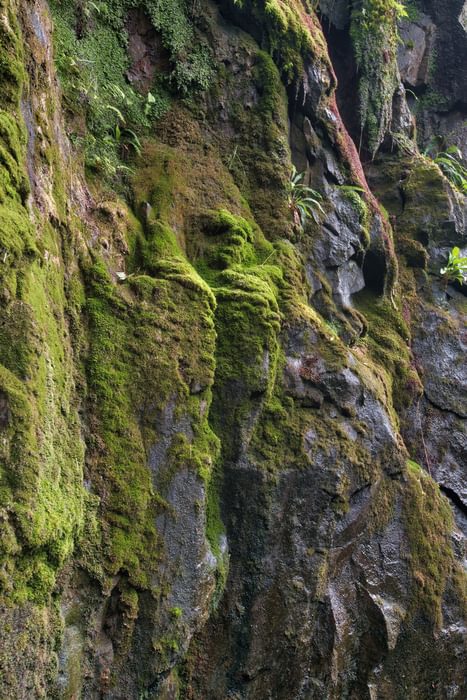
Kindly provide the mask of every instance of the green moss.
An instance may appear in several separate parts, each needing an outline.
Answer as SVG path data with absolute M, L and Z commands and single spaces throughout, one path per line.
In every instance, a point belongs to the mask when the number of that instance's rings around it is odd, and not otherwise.
M 266 3 L 253 0 L 232 0 L 232 4 L 240 9 L 242 15 L 260 26 L 263 33 L 263 48 L 270 52 L 286 80 L 291 81 L 301 75 L 304 63 L 310 52 L 315 56 L 328 61 L 325 42 L 314 14 L 305 9 L 301 3 L 296 0 L 270 0 Z
M 207 285 L 185 259 L 170 228 L 159 221 L 148 222 L 145 235 L 139 231 L 139 273 L 129 277 L 126 285 L 117 290 L 101 262 L 96 262 L 87 274 L 87 312 L 91 337 L 91 346 L 87 364 L 90 409 L 96 420 L 94 427 L 96 445 L 92 446 L 88 456 L 88 467 L 93 489 L 101 498 L 100 514 L 101 530 L 97 552 L 87 549 L 87 565 L 92 568 L 100 559 L 104 564 L 104 573 L 112 575 L 124 569 L 133 585 L 148 587 L 150 573 L 157 566 L 156 553 L 162 556 L 154 523 L 163 502 L 155 487 L 164 494 L 174 474 L 181 468 L 192 468 L 209 484 L 212 462 L 216 454 L 217 442 L 208 425 L 206 409 L 202 409 L 203 402 L 209 403 L 214 373 L 214 296 Z M 155 476 L 148 467 L 148 455 L 152 446 L 159 443 L 158 420 L 173 402 L 178 416 L 190 424 L 189 434 L 180 432 L 173 435 L 164 464 L 159 465 Z
M 20 403 L 19 383 L 12 395 L 11 382 L 5 382 L 5 395 L 17 428 L 7 434 L 4 473 L 12 491 L 3 503 L 15 523 L 18 545 L 17 556 L 24 546 L 28 557 L 18 559 L 19 578 L 13 581 L 21 588 L 27 587 L 18 596 L 36 598 L 47 590 L 48 583 L 52 585 L 55 572 L 71 554 L 82 523 L 85 499 L 82 484 L 83 445 L 80 439 L 76 412 L 73 406 L 74 384 L 70 358 L 65 355 L 63 318 L 58 310 L 63 307 L 63 290 L 61 276 L 52 271 L 34 265 L 24 272 L 21 289 L 22 300 L 9 305 L 2 313 L 3 323 L 0 335 L 0 346 L 9 348 L 2 356 L 5 366 L 4 375 L 23 383 L 23 399 Z M 13 561 L 6 561 L 6 567 L 15 566 Z M 30 425 L 28 431 L 21 427 L 26 422 Z
M 111 533 L 107 543 L 107 552 L 112 570 L 117 573 L 123 566 L 131 572 L 131 580 L 139 583 L 140 559 L 148 550 L 156 551 L 156 537 L 148 511 L 151 505 L 152 490 L 150 476 L 146 467 L 145 456 L 135 419 L 131 420 L 131 403 L 129 395 L 129 381 L 124 352 L 128 327 L 111 303 L 98 297 L 90 297 L 86 303 L 92 339 L 92 344 L 87 366 L 91 402 L 96 404 L 100 421 L 99 437 L 104 441 L 104 454 L 100 462 L 101 478 L 106 480 L 109 496 L 102 505 L 106 507 Z M 100 492 L 100 484 L 96 482 L 95 489 Z
M 0 16 L 3 20 L 0 24 L 0 74 L 3 74 L 2 89 L 2 107 L 0 111 L 0 279 L 3 287 L 2 294 L 4 299 L 16 294 L 17 282 L 17 273 L 15 269 L 22 257 L 26 256 L 31 259 L 38 253 L 34 242 L 32 225 L 25 204 L 29 190 L 28 180 L 24 166 L 26 138 L 24 125 L 20 116 L 20 100 L 23 75 L 22 60 L 23 60 L 17 20 L 9 3 L 1 3 L 0 8 Z
M 374 156 L 390 126 L 392 114 L 392 99 L 398 83 L 397 62 L 397 45 L 398 41 L 397 20 L 406 14 L 402 4 L 396 0 L 363 0 L 354 5 L 351 14 L 350 34 L 352 39 L 359 75 L 359 105 L 361 129 L 366 138 L 368 150 Z
M 292 235 L 292 223 L 287 200 L 287 186 L 290 174 L 289 148 L 286 137 L 288 130 L 287 96 L 280 75 L 280 70 L 267 53 L 257 52 L 253 75 L 254 82 L 260 98 L 252 110 L 236 105 L 232 112 L 232 119 L 236 134 L 234 149 L 235 158 L 229 161 L 229 169 L 254 215 L 255 219 L 270 240 Z
M 48 224 L 38 225 L 40 240 L 25 206 L 28 189 L 25 169 L 26 149 L 25 131 L 19 109 L 23 71 L 17 67 L 23 60 L 18 24 L 11 5 L 1 4 L 0 60 L 5 78 L 5 97 L 0 115 L 0 229 L 2 300 L 0 319 L 1 390 L 6 409 L 6 417 L 0 429 L 2 434 L 1 505 L 7 536 L 2 540 L 0 555 L 3 572 L 1 590 L 2 601 L 46 601 L 54 585 L 57 572 L 71 554 L 82 526 L 86 495 L 82 485 L 83 446 L 80 437 L 75 401 L 74 372 L 63 309 L 65 305 L 63 269 L 61 263 L 61 242 L 55 230 Z M 6 68 L 7 62 L 13 66 L 9 72 Z
M 404 3 L 407 14 L 408 20 L 412 22 L 416 22 L 419 18 L 420 14 L 420 9 L 418 6 L 418 0 L 405 0 Z
M 387 388 L 387 396 L 383 399 L 397 426 L 398 422 L 394 410 L 398 413 L 404 408 L 410 406 L 419 395 L 422 389 L 421 383 L 414 366 L 410 348 L 410 331 L 400 312 L 386 299 L 375 298 L 371 293 L 364 291 L 355 296 L 356 306 L 364 315 L 368 323 L 368 334 L 364 342 L 374 363 L 378 368 L 380 375 L 384 377 L 384 383 Z
M 407 468 L 407 482 L 404 492 L 404 514 L 406 530 L 410 546 L 410 563 L 414 584 L 412 606 L 412 612 L 421 611 L 430 617 L 438 627 L 442 621 L 442 596 L 453 569 L 454 558 L 450 538 L 450 533 L 454 526 L 452 512 L 446 497 L 440 493 L 438 485 L 415 462 L 409 461 Z
M 217 301 L 216 328 L 218 333 L 216 377 L 220 383 L 240 377 L 250 386 L 258 382 L 258 363 L 263 364 L 265 351 L 276 346 L 275 338 L 279 327 L 279 311 L 277 301 L 277 285 L 281 277 L 281 270 L 275 266 L 258 264 L 259 259 L 274 249 L 267 245 L 257 229 L 255 237 L 251 223 L 222 210 L 213 215 L 205 229 L 207 240 L 204 257 L 199 261 L 198 268 L 212 286 Z M 213 243 L 211 237 L 217 240 Z
M 375 161 L 377 176 L 371 180 L 375 193 L 396 220 L 394 235 L 396 246 L 406 248 L 402 252 L 412 258 L 418 245 L 412 246 L 412 253 L 407 250 L 405 241 L 411 239 L 426 247 L 429 240 L 441 241 L 445 235 L 443 225 L 450 215 L 450 186 L 439 169 L 433 161 L 421 155 L 394 158 L 386 156 Z M 403 193 L 404 207 L 401 206 L 401 189 Z M 422 261 L 417 253 L 418 267 Z
M 101 516 L 104 522 L 102 535 L 105 548 L 102 558 L 112 573 L 116 573 L 123 567 L 131 573 L 130 580 L 140 585 L 146 583 L 140 559 L 146 559 L 148 552 L 157 552 L 157 537 L 153 524 L 155 509 L 152 499 L 153 493 L 150 475 L 146 466 L 146 457 L 129 395 L 130 381 L 126 348 L 128 329 L 127 322 L 118 299 L 113 304 L 113 290 L 110 279 L 103 279 L 103 265 L 96 264 L 89 274 L 91 286 L 86 306 L 91 336 L 91 346 L 87 366 L 90 405 L 99 423 L 95 427 L 94 441 L 101 440 L 102 445 L 99 451 L 91 447 L 88 462 L 91 475 L 96 471 L 92 489 L 101 496 Z M 109 497 L 102 499 L 103 492 Z
M 359 222 L 362 228 L 363 234 L 363 238 L 362 242 L 366 248 L 370 243 L 370 231 L 371 217 L 369 208 L 364 198 L 364 193 L 360 191 L 360 188 L 356 188 L 352 186 L 344 185 L 339 187 L 339 190 L 352 205 L 358 213 L 359 218 Z
M 370 510 L 368 514 L 366 531 L 370 533 L 375 532 L 383 532 L 390 522 L 396 512 L 397 500 L 400 494 L 400 485 L 396 480 L 383 476 L 375 485 L 372 495 Z
M 433 241 L 444 240 L 443 221 L 449 217 L 450 207 L 449 186 L 437 165 L 427 158 L 420 156 L 409 163 L 408 175 L 403 185 L 405 203 L 403 215 L 400 224 L 403 233 L 426 244 L 427 238 Z
M 25 75 L 24 66 L 22 45 L 19 28 L 17 12 L 15 5 L 7 0 L 1 0 L 0 5 L 0 78 L 2 86 L 2 106 L 5 108 L 12 107 L 16 109 L 18 106 L 18 98 Z
M 281 90 L 281 86 L 279 74 L 275 64 L 269 54 L 263 51 L 258 51 L 256 58 L 256 63 L 254 69 L 254 80 L 259 90 L 260 96 L 259 108 L 261 112 L 266 118 L 277 111 L 277 97 Z
M 399 235 L 396 240 L 397 253 L 405 258 L 406 265 L 411 268 L 426 269 L 428 264 L 428 254 L 425 248 L 419 241 Z

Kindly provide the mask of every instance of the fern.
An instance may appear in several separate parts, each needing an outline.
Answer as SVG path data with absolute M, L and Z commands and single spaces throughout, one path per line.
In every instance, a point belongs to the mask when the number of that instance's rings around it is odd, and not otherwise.
M 467 170 L 463 165 L 461 161 L 462 154 L 456 146 L 451 146 L 446 151 L 438 153 L 433 160 L 441 169 L 445 175 L 463 194 L 467 194 Z
M 324 210 L 321 204 L 322 198 L 321 194 L 315 190 L 303 184 L 304 173 L 297 173 L 295 166 L 292 166 L 291 176 L 288 185 L 288 205 L 292 215 L 294 223 L 297 228 L 304 229 L 307 217 L 311 214 L 317 222 L 316 209 L 324 213 Z

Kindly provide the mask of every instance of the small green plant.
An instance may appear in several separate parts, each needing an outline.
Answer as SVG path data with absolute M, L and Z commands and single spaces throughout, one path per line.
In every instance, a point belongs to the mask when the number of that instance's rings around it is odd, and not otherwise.
M 107 137 L 110 142 L 114 141 L 119 146 L 122 157 L 129 154 L 131 148 L 137 155 L 141 155 L 141 143 L 137 135 L 132 129 L 126 128 L 122 128 L 117 124 L 115 128 L 115 132 L 113 136 Z
M 345 193 L 349 193 L 353 192 L 360 193 L 365 193 L 365 189 L 363 187 L 354 185 L 338 185 L 339 190 L 340 190 Z
M 291 176 L 288 185 L 288 205 L 291 212 L 295 226 L 303 230 L 306 223 L 307 218 L 310 213 L 317 222 L 316 209 L 324 213 L 324 210 L 321 204 L 322 198 L 320 193 L 303 184 L 304 173 L 297 173 L 295 166 L 292 166 Z
M 451 146 L 445 151 L 438 153 L 433 159 L 435 163 L 439 166 L 445 175 L 463 194 L 467 194 L 467 170 L 463 165 L 461 161 L 462 155 L 457 146 Z
M 462 284 L 467 281 L 467 257 L 461 257 L 460 250 L 458 247 L 453 247 L 449 254 L 447 265 L 440 270 L 440 273 L 448 283 L 456 281 Z

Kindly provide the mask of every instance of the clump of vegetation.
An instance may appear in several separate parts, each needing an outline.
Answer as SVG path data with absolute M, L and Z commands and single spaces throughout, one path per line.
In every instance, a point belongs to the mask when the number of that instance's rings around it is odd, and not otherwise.
M 467 257 L 462 257 L 460 249 L 457 247 L 453 247 L 449 254 L 448 262 L 445 267 L 441 268 L 440 273 L 448 283 L 456 281 L 463 285 L 467 280 Z
M 420 16 L 420 11 L 417 5 L 417 0 L 405 0 L 404 4 L 407 15 L 408 20 L 415 23 Z
M 214 68 L 208 47 L 196 40 L 186 3 L 176 0 L 147 0 L 141 4 L 155 29 L 160 33 L 170 61 L 166 72 L 157 74 L 149 92 L 142 94 L 129 81 L 127 75 L 130 68 L 130 60 L 127 49 L 128 37 L 126 26 L 129 11 L 140 6 L 135 0 L 108 0 L 104 2 L 85 2 L 83 7 L 70 3 L 64 4 L 54 0 L 51 5 L 54 23 L 55 57 L 64 95 L 64 101 L 70 117 L 72 142 L 84 153 L 86 168 L 110 178 L 129 170 L 128 158 L 140 150 L 139 137 L 169 109 L 171 95 L 174 91 L 185 96 L 194 91 L 208 88 Z
M 92 31 L 78 35 L 78 19 L 72 6 L 52 3 L 56 62 L 63 90 L 64 102 L 70 121 L 70 140 L 84 154 L 85 164 L 90 171 L 112 177 L 128 169 L 126 162 L 131 152 L 139 150 L 136 132 L 142 132 L 167 107 L 162 103 L 147 110 L 147 97 L 136 92 L 126 79 L 125 75 L 129 67 L 129 60 L 121 37 L 106 23 L 104 12 L 88 8 L 87 22 L 92 22 Z
M 292 166 L 292 170 L 288 186 L 288 205 L 293 217 L 294 225 L 298 228 L 303 229 L 310 214 L 316 221 L 316 209 L 324 213 L 324 210 L 321 204 L 322 198 L 321 194 L 315 190 L 303 184 L 304 173 L 297 173 L 295 166 Z
M 457 146 L 451 146 L 445 151 L 439 152 L 433 159 L 435 163 L 439 166 L 445 175 L 454 185 L 458 189 L 464 194 L 467 194 L 467 170 L 463 165 L 461 160 L 462 155 Z

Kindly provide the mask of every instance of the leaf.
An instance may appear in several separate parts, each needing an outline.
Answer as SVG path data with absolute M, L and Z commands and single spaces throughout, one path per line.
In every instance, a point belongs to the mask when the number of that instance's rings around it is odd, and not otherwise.
M 462 154 L 460 150 L 457 146 L 453 145 L 446 149 L 446 153 L 449 154 L 455 154 L 457 158 L 461 159 L 462 158 Z
M 107 109 L 109 109 L 116 113 L 118 117 L 123 124 L 125 124 L 125 120 L 123 115 L 121 111 L 117 108 L 112 105 L 106 104 L 108 105 L 105 105 Z
M 113 83 L 112 82 L 109 86 L 110 91 L 114 96 L 118 97 L 123 100 L 125 98 L 125 94 L 123 90 L 117 85 Z
M 351 192 L 355 191 L 356 192 L 360 192 L 364 193 L 365 191 L 366 190 L 362 187 L 353 185 L 340 185 L 342 186 L 338 186 L 340 190 Z

